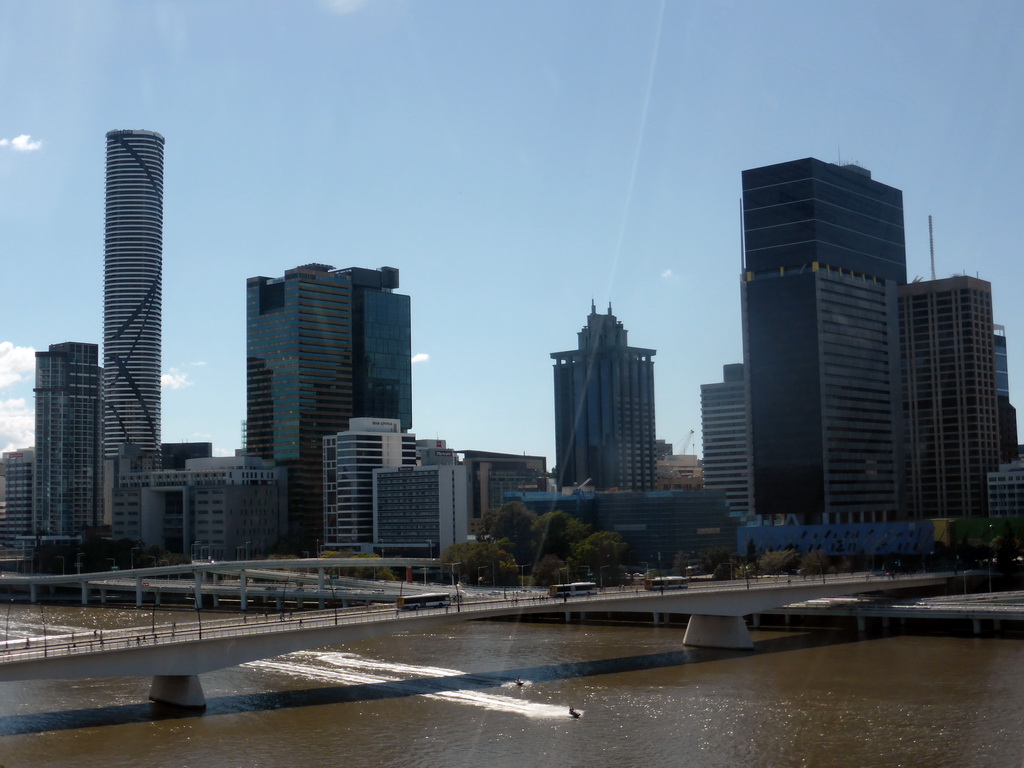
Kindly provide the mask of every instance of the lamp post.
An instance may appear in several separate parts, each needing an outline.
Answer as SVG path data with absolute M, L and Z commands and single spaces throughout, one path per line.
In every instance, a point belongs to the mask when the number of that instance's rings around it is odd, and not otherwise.
M 117 570 L 116 562 L 115 558 L 106 558 L 107 561 L 111 562 L 111 566 L 110 570 L 113 571 L 113 570 Z
M 452 574 L 452 583 L 456 590 L 456 598 L 457 612 L 461 612 L 461 596 L 459 590 L 459 582 L 456 578 L 455 570 L 455 566 L 461 565 L 461 561 L 451 563 L 450 566 Z
M 489 567 L 490 566 L 485 565 L 483 566 L 479 566 L 478 569 L 478 574 L 477 585 L 479 586 L 482 581 L 482 577 L 481 574 L 482 570 L 483 570 Z
M 526 564 L 518 566 L 521 572 L 521 591 L 525 591 L 525 568 L 530 567 L 528 566 L 532 564 Z
M 599 569 L 599 576 L 600 588 L 603 592 L 604 587 L 603 582 L 603 574 L 604 570 L 610 567 L 610 565 L 602 565 Z
M 76 556 L 76 571 L 79 576 L 82 571 L 82 559 L 86 553 L 80 551 Z
M 993 537 L 992 539 L 993 525 L 988 525 L 989 537 L 988 569 L 988 590 L 990 594 L 992 591 L 992 560 L 994 553 L 992 545 Z

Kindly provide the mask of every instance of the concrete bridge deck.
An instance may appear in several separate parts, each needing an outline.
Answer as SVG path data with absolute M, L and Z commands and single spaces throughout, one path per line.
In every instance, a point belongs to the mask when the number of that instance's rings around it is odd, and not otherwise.
M 0 681 L 118 676 L 153 676 L 150 699 L 188 707 L 206 706 L 197 675 L 213 670 L 306 649 L 345 643 L 380 635 L 473 619 L 543 613 L 585 614 L 592 612 L 628 612 L 689 614 L 690 619 L 684 639 L 684 645 L 742 649 L 754 647 L 742 617 L 797 602 L 832 596 L 945 584 L 952 574 L 920 574 L 900 577 L 848 576 L 751 582 L 713 582 L 685 589 L 660 592 L 611 590 L 592 596 L 565 598 L 544 597 L 476 600 L 438 609 L 403 611 L 390 607 L 339 609 L 274 616 L 208 620 L 180 624 L 165 624 L 121 630 L 100 630 L 12 640 L 0 644 Z

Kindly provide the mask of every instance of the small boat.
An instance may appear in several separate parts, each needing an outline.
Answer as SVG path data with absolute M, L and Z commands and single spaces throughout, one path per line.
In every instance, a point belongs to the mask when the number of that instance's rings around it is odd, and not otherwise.
M 515 685 L 519 687 L 523 687 L 525 683 L 522 679 L 518 678 L 517 677 L 514 681 Z
M 569 710 L 569 716 L 575 719 L 580 717 L 581 713 L 577 711 L 572 707 L 570 705 Z

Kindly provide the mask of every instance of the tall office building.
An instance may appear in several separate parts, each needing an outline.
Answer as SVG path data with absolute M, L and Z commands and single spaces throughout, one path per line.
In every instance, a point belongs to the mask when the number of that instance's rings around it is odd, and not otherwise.
M 1009 375 L 1007 342 L 1004 325 L 994 325 L 994 335 L 999 435 L 999 452 L 1001 464 L 1016 461 L 1019 457 L 1016 409 L 1009 400 Z
M 378 468 L 415 467 L 417 454 L 415 435 L 402 432 L 401 423 L 398 419 L 352 418 L 348 430 L 323 438 L 324 494 L 324 545 L 329 549 L 356 548 L 365 552 L 371 552 L 375 541 L 374 473 Z
M 387 554 L 402 552 L 412 556 L 436 557 L 451 545 L 467 542 L 467 508 L 466 467 L 462 465 L 435 465 L 426 466 L 382 467 L 373 470 L 374 544 Z
M 810 158 L 742 172 L 745 262 L 742 289 L 744 320 L 744 359 L 749 387 L 755 512 L 765 521 L 794 520 L 806 524 L 871 522 L 896 519 L 901 512 L 902 450 L 897 305 L 896 286 L 906 282 L 902 192 L 873 180 L 869 172 L 857 166 L 837 166 Z
M 87 529 L 98 526 L 102 519 L 101 475 L 102 471 L 101 440 L 101 370 L 98 364 L 98 347 L 94 344 L 68 342 L 49 346 L 49 351 L 36 353 L 35 416 L 36 458 L 34 479 L 33 526 L 35 532 L 46 535 L 77 536 Z
M 627 332 L 609 309 L 606 315 L 598 314 L 593 304 L 587 325 L 578 333 L 578 350 L 552 353 L 554 374 L 557 469 L 561 486 L 574 486 L 588 481 L 600 490 L 616 488 L 625 491 L 649 491 L 654 489 L 656 480 L 654 379 L 653 357 L 655 350 L 627 346 Z
M 6 508 L 4 524 L 4 539 L 8 546 L 14 545 L 18 537 L 33 537 L 36 532 L 33 528 L 32 513 L 33 509 L 35 448 L 24 448 L 15 451 L 3 452 L 2 457 L 6 476 L 5 492 Z
M 990 282 L 966 276 L 957 277 L 908 284 L 899 288 L 906 442 L 907 510 L 912 519 L 987 515 L 987 475 L 1000 467 L 996 351 Z
M 310 264 L 286 271 L 281 278 L 254 277 L 247 280 L 247 399 L 246 452 L 289 467 L 289 533 L 309 550 L 317 539 L 323 540 L 323 437 L 345 431 L 352 417 L 396 419 L 405 430 L 411 427 L 411 332 L 409 296 L 397 293 L 399 270 L 387 267 L 376 270 L 357 268 L 338 270 L 323 264 Z
M 701 407 L 703 442 L 703 486 L 706 491 L 724 491 L 729 504 L 729 515 L 746 524 L 751 516 L 750 448 L 746 382 L 743 364 L 724 365 L 722 382 L 701 385 Z
M 122 444 L 132 444 L 145 454 L 157 454 L 160 448 L 161 408 L 162 217 L 164 137 L 146 130 L 113 130 L 106 134 L 106 191 L 105 214 L 103 366 L 104 395 L 103 442 L 105 458 L 115 459 Z

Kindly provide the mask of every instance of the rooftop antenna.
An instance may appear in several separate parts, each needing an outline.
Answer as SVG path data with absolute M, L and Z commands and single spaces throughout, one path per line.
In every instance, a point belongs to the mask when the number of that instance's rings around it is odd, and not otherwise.
M 931 277 L 933 281 L 936 279 L 935 264 L 934 241 L 933 236 L 933 219 L 931 214 L 928 217 L 930 253 Z

